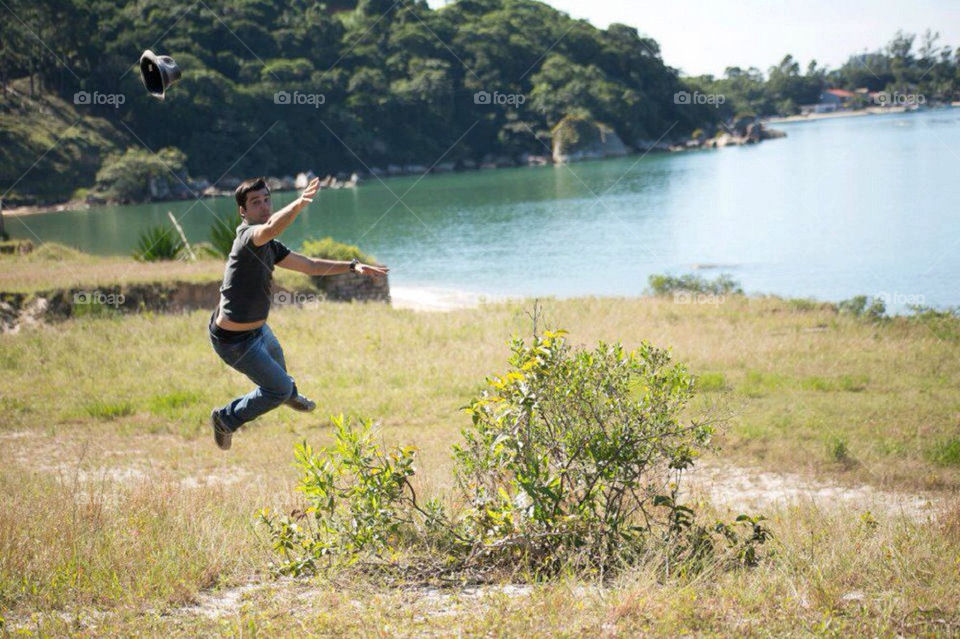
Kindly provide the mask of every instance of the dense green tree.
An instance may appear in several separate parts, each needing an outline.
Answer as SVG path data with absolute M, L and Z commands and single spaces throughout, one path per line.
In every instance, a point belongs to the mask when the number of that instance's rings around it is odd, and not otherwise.
M 123 107 L 91 103 L 78 114 L 106 119 L 129 146 L 182 149 L 190 174 L 216 179 L 223 174 L 290 174 L 309 168 L 320 174 L 399 162 L 429 165 L 443 156 L 446 161 L 544 152 L 550 130 L 567 115 L 587 116 L 613 129 L 627 145 L 643 148 L 654 139 L 677 140 L 699 129 L 709 132 L 740 116 L 796 112 L 801 105 L 816 102 L 825 87 L 912 91 L 940 99 L 957 99 L 960 82 L 959 53 L 940 43 L 938 33 L 897 34 L 883 50 L 854 56 L 831 73 L 812 62 L 804 71 L 790 54 L 768 70 L 729 68 L 723 77 L 682 78 L 661 59 L 658 43 L 633 27 L 616 23 L 602 30 L 532 0 L 460 0 L 432 10 L 424 0 L 371 0 L 324 2 L 312 0 L 207 0 L 198 4 L 144 0 L 117 3 L 104 0 L 6 0 L 10 15 L 0 22 L 0 83 L 18 82 L 26 91 L 54 93 L 70 102 L 77 91 L 123 94 Z M 162 103 L 146 95 L 140 85 L 136 61 L 144 47 L 175 57 L 184 75 Z M 677 96 L 695 91 L 724 98 L 710 103 L 683 103 Z M 507 103 L 483 103 L 483 93 L 511 97 Z

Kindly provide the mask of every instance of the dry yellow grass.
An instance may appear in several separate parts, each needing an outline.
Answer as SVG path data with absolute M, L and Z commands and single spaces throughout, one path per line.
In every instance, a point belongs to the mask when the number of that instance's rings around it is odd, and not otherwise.
M 566 583 L 539 586 L 521 596 L 489 591 L 455 605 L 419 591 L 389 589 L 355 575 L 304 583 L 269 582 L 269 550 L 253 522 L 257 508 L 288 510 L 297 505 L 291 447 L 303 438 L 318 445 L 329 437 L 326 414 L 346 412 L 380 420 L 385 440 L 419 447 L 418 490 L 443 497 L 451 489 L 449 450 L 466 418 L 457 411 L 480 387 L 484 376 L 504 369 L 509 336 L 529 333 L 528 302 L 425 315 L 375 305 L 327 305 L 275 313 L 270 319 L 299 387 L 321 405 L 313 416 L 278 409 L 241 433 L 227 455 L 214 448 L 205 422 L 211 408 L 248 389 L 249 382 L 219 362 L 205 338 L 205 314 L 78 319 L 0 337 L 0 485 L 6 500 L 0 512 L 0 614 L 11 627 L 56 634 L 197 636 L 212 633 L 282 636 L 294 634 L 381 635 L 615 635 L 704 633 L 769 635 L 838 634 L 941 634 L 956 631 L 960 588 L 960 509 L 955 505 L 928 521 L 822 503 L 770 508 L 776 554 L 755 571 L 711 574 L 690 583 L 661 583 L 642 570 L 601 589 Z M 959 430 L 960 345 L 941 327 L 899 319 L 877 325 L 775 299 L 733 297 L 720 305 L 680 305 L 659 298 L 545 301 L 543 324 L 569 330 L 573 341 L 590 344 L 599 339 L 667 346 L 704 381 L 690 415 L 714 405 L 730 416 L 721 451 L 711 463 L 738 463 L 808 474 L 842 484 L 868 483 L 894 490 L 931 490 L 938 500 L 955 499 L 960 474 L 948 451 Z M 261 584 L 215 618 L 182 607 L 253 579 Z

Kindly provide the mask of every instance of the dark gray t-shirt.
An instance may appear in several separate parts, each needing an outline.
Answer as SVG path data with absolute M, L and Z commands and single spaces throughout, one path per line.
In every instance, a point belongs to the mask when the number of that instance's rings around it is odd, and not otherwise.
M 220 290 L 220 308 L 224 316 L 231 321 L 242 323 L 263 320 L 267 318 L 270 309 L 272 274 L 275 263 L 284 259 L 292 251 L 276 239 L 258 247 L 253 242 L 253 232 L 256 225 L 249 225 L 245 222 L 237 228 L 237 234 L 227 260 L 222 284 Z

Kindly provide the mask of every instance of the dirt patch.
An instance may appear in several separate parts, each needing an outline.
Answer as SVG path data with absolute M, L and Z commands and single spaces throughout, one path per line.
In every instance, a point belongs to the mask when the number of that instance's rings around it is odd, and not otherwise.
M 719 507 L 742 512 L 760 511 L 803 502 L 813 503 L 822 508 L 837 508 L 905 516 L 916 519 L 936 514 L 943 503 L 943 496 L 882 489 L 866 484 L 849 484 L 808 477 L 797 473 L 777 472 L 714 461 L 702 462 L 685 474 L 683 485 L 688 496 L 702 496 Z M 192 469 L 178 463 L 176 471 L 150 463 L 149 442 L 144 440 L 138 447 L 125 448 L 90 441 L 72 448 L 63 446 L 63 442 L 32 431 L 0 432 L 0 437 L 12 462 L 36 472 L 47 472 L 72 485 L 76 484 L 109 482 L 127 486 L 146 481 L 174 481 L 189 489 L 217 486 L 228 486 L 254 479 L 258 473 L 238 466 L 222 467 L 212 466 L 199 459 Z M 74 451 L 71 460 L 64 453 L 68 450 Z
M 919 518 L 936 513 L 942 500 L 936 497 L 914 493 L 882 490 L 865 484 L 847 485 L 808 478 L 794 473 L 783 473 L 730 465 L 702 464 L 687 474 L 688 490 L 701 493 L 718 506 L 734 509 L 753 510 L 793 504 L 806 501 L 825 507 L 835 507 L 903 515 L 913 518 Z
M 261 583 L 249 583 L 236 587 L 201 593 L 196 604 L 180 608 L 174 611 L 173 614 L 187 616 L 198 615 L 213 619 L 236 614 L 240 611 L 246 599 L 261 590 L 270 589 L 270 585 Z

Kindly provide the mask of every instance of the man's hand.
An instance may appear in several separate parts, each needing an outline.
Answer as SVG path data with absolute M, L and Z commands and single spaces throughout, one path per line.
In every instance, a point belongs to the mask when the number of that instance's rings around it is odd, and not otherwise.
M 298 213 L 300 211 L 313 201 L 313 196 L 319 191 L 319 178 L 315 177 L 306 187 L 294 204 Z
M 374 266 L 358 263 L 355 268 L 356 269 L 356 273 L 370 277 L 381 277 L 386 276 L 389 271 L 389 268 L 385 266 Z
M 303 191 L 299 197 L 281 210 L 276 212 L 263 224 L 257 225 L 253 233 L 253 243 L 257 246 L 262 246 L 271 240 L 277 237 L 291 224 L 302 209 L 312 202 L 314 196 L 319 189 L 319 178 L 314 178 Z

